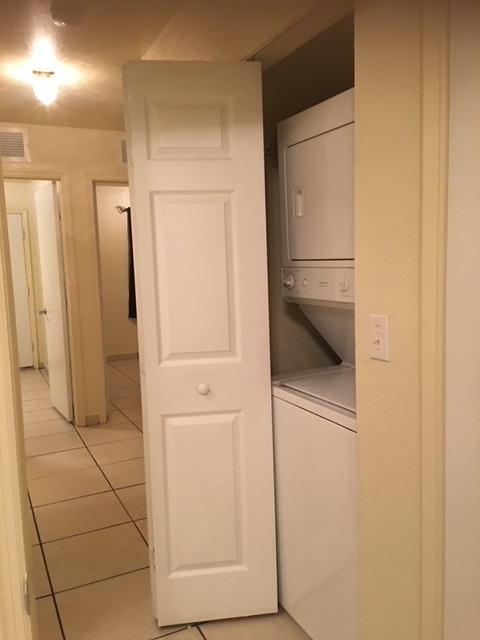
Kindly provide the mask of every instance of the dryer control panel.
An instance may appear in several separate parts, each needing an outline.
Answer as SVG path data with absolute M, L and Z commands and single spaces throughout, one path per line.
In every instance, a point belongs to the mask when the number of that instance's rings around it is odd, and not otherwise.
M 312 267 L 290 268 L 282 268 L 283 296 L 290 302 L 318 304 L 325 303 L 354 303 L 354 268 L 337 267 Z

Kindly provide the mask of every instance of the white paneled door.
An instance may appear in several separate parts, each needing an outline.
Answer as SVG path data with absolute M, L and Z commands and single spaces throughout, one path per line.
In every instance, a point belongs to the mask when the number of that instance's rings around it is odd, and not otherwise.
M 73 417 L 71 376 L 67 319 L 66 299 L 60 229 L 59 208 L 55 183 L 49 182 L 35 190 L 35 196 L 37 215 L 38 239 L 44 308 L 38 311 L 45 317 L 45 323 L 50 391 L 52 404 L 67 420 L 72 421 Z
M 267 295 L 263 157 L 260 69 L 256 63 L 147 62 L 130 62 L 125 69 L 124 80 L 130 154 L 129 164 L 138 302 L 150 519 L 154 560 L 154 608 L 160 625 L 273 612 L 277 609 L 270 376 Z
M 19 362 L 19 367 L 32 367 L 34 363 L 32 332 L 30 320 L 30 296 L 34 294 L 29 289 L 27 276 L 26 257 L 24 244 L 25 234 L 23 226 L 23 217 L 21 213 L 8 213 L 7 217 L 11 264 L 17 337 Z

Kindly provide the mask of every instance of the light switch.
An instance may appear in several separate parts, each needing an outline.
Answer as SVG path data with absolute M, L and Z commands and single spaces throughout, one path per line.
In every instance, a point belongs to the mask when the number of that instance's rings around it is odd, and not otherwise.
M 369 354 L 370 358 L 385 361 L 390 361 L 389 352 L 389 317 L 385 315 L 371 314 L 369 316 Z

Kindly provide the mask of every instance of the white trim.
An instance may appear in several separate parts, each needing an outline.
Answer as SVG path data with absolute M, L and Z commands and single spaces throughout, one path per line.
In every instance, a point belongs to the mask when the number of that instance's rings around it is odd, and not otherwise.
M 139 358 L 139 353 L 137 352 L 132 352 L 130 353 L 123 353 L 113 354 L 107 355 L 107 362 L 111 362 L 124 360 L 137 359 Z
M 478 279 L 480 267 L 480 254 L 478 250 L 480 194 L 479 174 L 480 170 L 479 136 L 480 132 L 480 86 L 475 62 L 480 57 L 480 42 L 478 38 L 480 19 L 477 3 L 470 0 L 459 0 L 451 3 L 450 110 L 449 189 L 447 265 L 446 358 L 447 362 L 446 383 L 446 452 L 445 475 L 446 488 L 445 601 L 445 627 L 444 640 L 469 640 L 480 637 L 480 545 L 480 444 L 479 429 L 480 395 L 478 391 L 480 352 L 480 335 L 478 329 L 480 306 Z
M 28 565 L 27 561 L 29 542 L 26 532 L 26 486 L 23 445 L 23 434 L 15 328 L 13 313 L 11 281 L 3 184 L 0 187 L 0 398 L 0 596 L 0 637 L 10 640 L 31 640 L 37 637 L 32 627 L 36 628 L 36 623 L 27 615 L 24 604 L 24 583 Z M 32 612 L 35 617 L 35 609 L 33 605 Z
M 440 640 L 443 634 L 444 542 L 444 516 L 445 404 L 445 317 L 448 160 L 449 34 L 448 0 L 424 0 L 423 8 L 422 163 L 422 186 L 421 283 L 420 307 L 421 313 L 421 457 L 422 481 L 421 486 L 422 518 L 421 640 Z
M 267 42 L 263 43 L 260 47 L 246 55 L 245 60 L 255 60 L 262 62 L 262 70 L 265 71 L 313 38 L 355 10 L 353 0 L 326 0 L 299 20 L 285 31 L 275 35 Z

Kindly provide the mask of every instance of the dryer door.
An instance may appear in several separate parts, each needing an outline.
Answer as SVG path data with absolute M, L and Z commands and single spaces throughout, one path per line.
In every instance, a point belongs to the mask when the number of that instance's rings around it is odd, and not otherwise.
M 291 261 L 310 260 L 345 260 L 354 258 L 353 199 L 353 163 L 354 123 L 346 125 L 290 146 L 285 151 L 285 165 L 288 249 L 288 256 Z

